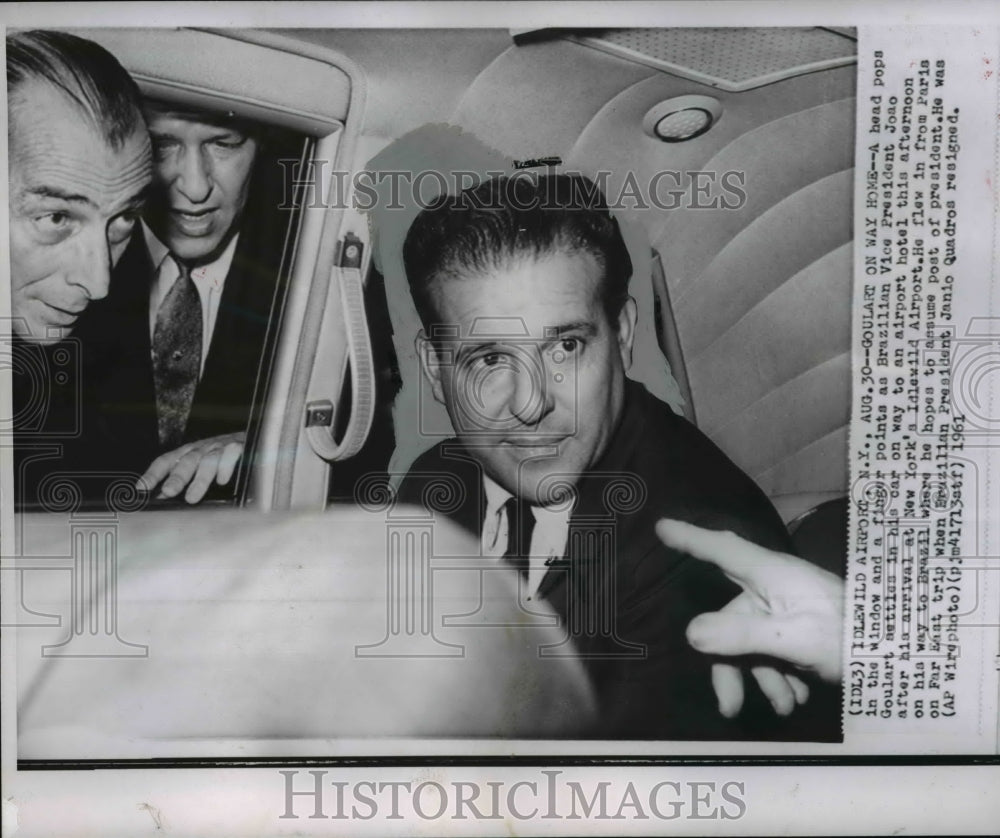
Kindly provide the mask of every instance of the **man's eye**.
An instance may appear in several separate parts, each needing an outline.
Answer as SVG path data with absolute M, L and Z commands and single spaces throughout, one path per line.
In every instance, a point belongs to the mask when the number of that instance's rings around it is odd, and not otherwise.
M 502 361 L 502 354 L 498 352 L 490 352 L 481 356 L 480 361 L 481 364 L 487 367 L 494 367 L 499 365 Z
M 240 148 L 246 141 L 244 137 L 239 139 L 217 139 L 212 142 L 217 147 L 224 150 L 234 150 Z
M 478 367 L 495 368 L 502 366 L 506 363 L 508 359 L 506 353 L 498 351 L 487 351 L 470 358 L 471 366 L 474 368 Z
M 154 139 L 152 143 L 153 152 L 156 156 L 161 157 L 176 148 L 178 144 L 177 142 L 167 139 L 162 138 L 158 139 Z
M 34 226 L 41 236 L 48 239 L 55 239 L 63 236 L 70 231 L 72 219 L 70 213 L 63 211 L 56 211 L 36 216 L 33 220 Z
M 111 221 L 108 228 L 108 238 L 113 243 L 120 243 L 126 240 L 131 234 L 139 218 L 139 211 L 129 211 L 118 216 Z
M 70 217 L 69 213 L 65 211 L 57 211 L 55 212 L 47 213 L 39 217 L 40 223 L 48 226 L 57 227 L 61 227 L 69 223 Z
M 573 354 L 579 352 L 582 347 L 582 342 L 579 338 L 571 337 L 561 339 L 559 343 L 559 350 L 568 354 Z

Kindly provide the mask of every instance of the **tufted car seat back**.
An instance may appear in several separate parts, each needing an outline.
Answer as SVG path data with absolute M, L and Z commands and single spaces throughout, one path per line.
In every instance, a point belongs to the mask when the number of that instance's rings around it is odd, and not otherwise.
M 853 193 L 853 99 L 844 99 L 783 116 L 737 138 L 711 158 L 705 169 L 717 171 L 745 170 L 746 204 L 735 210 L 679 210 L 669 215 L 654 243 L 663 272 L 653 277 L 660 298 L 668 298 L 673 324 L 660 319 L 664 331 L 673 327 L 688 391 L 697 424 L 761 485 L 788 518 L 846 491 L 850 373 L 851 225 Z

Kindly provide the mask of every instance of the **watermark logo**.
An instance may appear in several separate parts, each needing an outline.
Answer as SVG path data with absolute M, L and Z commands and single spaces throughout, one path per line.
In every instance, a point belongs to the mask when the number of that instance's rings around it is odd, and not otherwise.
M 71 471 L 52 467 L 62 459 L 65 445 L 77 441 L 81 433 L 81 347 L 78 339 L 57 334 L 32 335 L 26 322 L 17 318 L 9 321 L 10 333 L 19 337 L 0 340 L 0 365 L 11 369 L 15 396 L 11 415 L 0 417 L 0 439 L 5 454 L 12 453 L 16 438 L 15 496 L 21 500 L 31 485 L 31 500 L 47 515 L 46 530 L 57 531 L 60 516 L 65 516 L 67 548 L 44 555 L 4 555 L 0 568 L 4 582 L 17 590 L 15 611 L 4 615 L 3 626 L 26 629 L 68 625 L 68 633 L 60 643 L 40 646 L 42 657 L 96 657 L 147 656 L 147 647 L 121 638 L 118 625 L 118 513 L 140 510 L 148 501 L 148 496 L 136 489 L 137 474 L 111 471 Z M 46 590 L 52 613 L 33 603 L 29 592 Z M 14 521 L 19 533 L 4 539 L 4 544 L 25 543 L 23 517 Z M 102 500 L 100 507 L 89 510 L 86 500 Z
M 541 338 L 532 336 L 523 319 L 518 317 L 476 317 L 466 334 L 454 324 L 432 324 L 418 344 L 422 364 L 448 386 L 450 413 L 455 432 L 464 438 L 497 436 L 520 438 L 528 437 L 543 447 L 577 432 L 578 378 L 577 373 L 578 355 L 559 347 L 560 333 L 556 328 L 546 328 Z M 550 434 L 549 441 L 537 424 L 546 413 L 546 404 L 550 397 L 558 398 L 560 405 L 571 405 L 572 415 L 562 417 L 558 435 Z M 437 434 L 430 418 L 435 413 L 434 406 L 427 404 L 428 391 L 420 390 L 420 432 L 428 437 Z
M 646 645 L 625 640 L 619 633 L 618 559 L 620 518 L 642 508 L 648 496 L 646 484 L 636 475 L 623 472 L 589 472 L 586 476 L 587 495 L 592 501 L 584 511 L 573 513 L 580 474 L 552 472 L 540 481 L 541 500 L 551 499 L 551 508 L 562 509 L 567 518 L 565 548 L 557 555 L 528 557 L 529 572 L 515 575 L 498 556 L 483 553 L 452 555 L 438 549 L 437 529 L 450 519 L 478 521 L 486 503 L 479 464 L 467 448 L 458 445 L 445 451 L 456 463 L 456 472 L 411 470 L 403 479 L 400 492 L 394 489 L 391 476 L 371 474 L 359 481 L 355 501 L 368 512 L 385 512 L 386 554 L 386 621 L 382 637 L 354 648 L 357 657 L 463 657 L 470 631 L 559 626 L 555 634 L 540 635 L 534 651 L 538 658 L 645 659 Z M 540 601 L 555 591 L 562 606 L 558 616 Z M 537 589 L 527 583 L 531 573 L 537 581 Z
M 605 201 L 610 210 L 740 210 L 747 202 L 746 172 L 739 170 L 661 170 L 644 179 L 630 171 L 620 178 L 610 171 L 600 171 L 586 176 L 591 182 L 590 186 L 578 182 L 563 184 L 561 188 L 575 190 L 572 194 L 536 192 L 526 204 L 516 188 L 518 178 L 535 178 L 539 172 L 529 168 L 481 173 L 463 170 L 389 170 L 352 172 L 334 169 L 330 161 L 321 159 L 305 161 L 296 158 L 278 160 L 283 172 L 283 200 L 278 209 L 292 211 L 300 205 L 296 200 L 305 195 L 304 205 L 309 208 L 355 209 L 361 212 L 376 210 L 402 210 L 414 207 L 425 209 L 434 205 L 441 195 L 462 195 L 466 209 L 491 209 L 483 198 L 465 192 L 486 179 L 504 177 L 508 178 L 506 192 L 499 193 L 497 207 L 501 198 L 510 206 L 525 210 L 561 206 L 568 200 L 576 206 L 596 207 Z
M 557 769 L 540 770 L 537 775 L 515 780 L 466 781 L 345 779 L 326 770 L 281 770 L 283 803 L 279 819 L 382 820 L 416 819 L 425 821 L 568 820 L 630 821 L 635 820 L 738 820 L 746 815 L 748 808 L 744 781 L 608 781 L 585 782 Z
M 10 416 L 0 416 L 0 438 L 18 435 L 19 439 L 36 441 L 77 438 L 80 434 L 81 408 L 81 347 L 78 338 L 67 337 L 52 345 L 39 337 L 38 343 L 22 338 L 0 337 L 0 368 L 10 368 L 15 402 Z M 27 322 L 15 317 L 7 321 L 13 334 L 24 335 L 28 328 Z
M 81 509 L 81 492 L 72 475 L 53 474 L 47 481 L 42 497 L 49 512 L 68 514 L 67 537 L 69 548 L 66 554 L 5 556 L 2 567 L 5 584 L 13 583 L 18 591 L 17 610 L 3 625 L 26 629 L 67 624 L 68 632 L 61 642 L 40 646 L 41 657 L 148 657 L 148 646 L 127 641 L 119 632 L 118 556 L 119 514 L 115 511 Z M 122 474 L 110 484 L 109 499 L 120 502 L 122 511 L 140 509 L 146 498 L 134 489 L 136 475 Z M 25 596 L 29 575 L 43 573 L 49 602 L 57 604 L 59 613 L 40 612 Z

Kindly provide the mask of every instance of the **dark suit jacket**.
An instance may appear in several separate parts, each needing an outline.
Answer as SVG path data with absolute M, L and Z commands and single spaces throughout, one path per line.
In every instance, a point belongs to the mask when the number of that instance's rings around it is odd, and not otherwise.
M 591 677 L 597 693 L 601 723 L 592 735 L 607 738 L 686 739 L 781 739 L 840 740 L 838 691 L 811 684 L 819 694 L 787 718 L 779 718 L 746 673 L 747 701 L 738 719 L 726 720 L 718 712 L 710 677 L 711 659 L 694 651 L 685 640 L 686 625 L 699 613 L 718 610 L 739 593 L 739 588 L 713 566 L 662 546 L 653 528 L 660 517 L 672 517 L 713 529 L 728 529 L 769 548 L 787 551 L 790 545 L 784 526 L 763 492 L 705 436 L 637 383 L 629 381 L 622 421 L 601 461 L 579 480 L 564 561 L 546 572 L 538 592 L 558 611 Z M 440 472 L 456 475 L 468 491 L 449 517 L 477 536 L 481 533 L 485 504 L 480 470 L 457 440 L 448 440 L 420 457 L 401 485 L 398 497 L 401 503 L 419 503 L 434 496 L 426 488 Z M 601 630 L 602 622 L 615 630 Z
M 102 466 L 141 472 L 162 452 L 158 438 L 149 326 L 149 293 L 154 269 L 141 233 L 137 231 L 113 273 L 108 297 L 90 306 L 77 331 L 85 352 L 85 377 L 90 408 L 91 426 L 85 429 L 86 450 L 78 455 Z M 216 322 L 186 429 L 185 442 L 245 429 L 249 418 L 278 270 L 250 251 L 250 236 L 241 235 L 221 296 Z
M 130 486 L 164 449 L 159 445 L 149 329 L 149 292 L 154 269 L 141 232 L 137 230 L 112 274 L 108 296 L 91 304 L 79 321 L 72 337 L 54 347 L 21 347 L 24 357 L 51 359 L 66 354 L 59 351 L 63 346 L 73 351 L 72 387 L 48 388 L 61 397 L 46 417 L 46 433 L 19 433 L 17 500 L 29 507 L 45 503 L 52 481 L 61 475 L 75 485 L 84 502 L 107 503 L 112 485 Z M 222 291 L 216 322 L 185 433 L 185 442 L 246 429 L 255 406 L 263 404 L 263 389 L 257 387 L 273 301 L 277 292 L 284 225 L 257 223 L 243 229 Z M 232 484 L 210 490 L 216 497 L 232 496 Z

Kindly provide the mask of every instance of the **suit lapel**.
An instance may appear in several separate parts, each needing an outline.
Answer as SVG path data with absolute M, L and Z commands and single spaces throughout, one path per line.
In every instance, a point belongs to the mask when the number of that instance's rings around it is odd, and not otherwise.
M 242 234 L 224 283 L 211 340 L 207 349 L 203 373 L 196 391 L 186 436 L 191 440 L 244 429 L 249 419 L 278 271 L 248 257 L 243 250 L 244 242 Z
M 475 534 L 480 542 L 486 511 L 486 496 L 481 466 L 461 443 L 453 440 L 442 444 L 440 450 L 442 474 L 454 474 L 458 480 L 458 490 L 464 494 L 456 510 L 450 517 L 463 528 Z
M 570 567 L 575 567 L 574 573 L 582 573 L 581 563 L 594 561 L 594 556 L 581 554 L 577 545 L 588 543 L 586 538 L 573 539 L 573 530 L 591 531 L 596 535 L 607 527 L 611 527 L 612 536 L 620 547 L 623 542 L 621 529 L 625 522 L 623 515 L 616 513 L 608 500 L 616 494 L 611 490 L 614 482 L 633 473 L 635 461 L 634 453 L 645 433 L 645 415 L 643 407 L 641 386 L 627 379 L 623 411 L 619 425 L 609 444 L 608 448 L 591 470 L 583 474 L 577 485 L 578 499 L 570 518 L 563 558 L 549 567 L 540 584 L 537 594 L 547 599 L 557 599 L 561 588 L 567 585 Z

